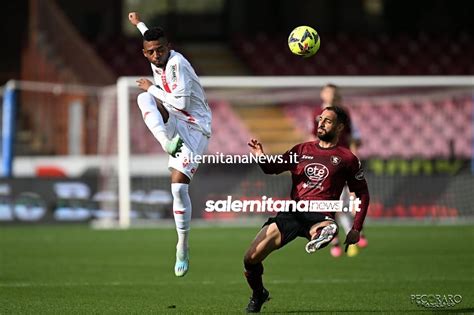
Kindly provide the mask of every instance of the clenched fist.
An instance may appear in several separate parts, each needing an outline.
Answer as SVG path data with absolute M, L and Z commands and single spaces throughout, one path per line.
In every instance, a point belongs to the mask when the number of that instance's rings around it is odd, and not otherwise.
M 128 14 L 128 18 L 132 25 L 136 26 L 137 24 L 141 22 L 140 18 L 137 12 L 131 12 Z

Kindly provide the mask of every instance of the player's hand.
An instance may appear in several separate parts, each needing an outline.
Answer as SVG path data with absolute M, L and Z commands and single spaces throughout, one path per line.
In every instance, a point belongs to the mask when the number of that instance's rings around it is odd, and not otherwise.
M 344 244 L 346 244 L 345 248 L 345 252 L 347 252 L 348 247 L 352 244 L 356 244 L 359 241 L 360 237 L 360 232 L 356 230 L 352 229 L 351 229 L 347 235 L 345 240 Z
M 249 143 L 248 141 L 248 146 L 250 147 L 251 153 L 257 156 L 264 155 L 263 147 L 261 143 L 257 140 L 255 139 L 251 139 Z
M 141 21 L 137 12 L 131 12 L 128 14 L 128 18 L 132 25 L 136 26 L 137 24 L 141 22 Z
M 141 78 L 136 81 L 139 88 L 145 91 L 146 91 L 150 88 L 149 87 L 153 85 L 153 84 L 150 80 L 143 78 Z

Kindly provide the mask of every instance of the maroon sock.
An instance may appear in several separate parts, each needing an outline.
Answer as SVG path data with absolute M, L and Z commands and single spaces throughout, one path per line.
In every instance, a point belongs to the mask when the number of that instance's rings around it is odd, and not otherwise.
M 263 285 L 262 276 L 264 268 L 263 267 L 262 263 L 254 264 L 252 264 L 244 263 L 245 268 L 245 272 L 244 273 L 246 278 L 249 285 L 253 291 L 254 296 L 262 294 L 263 290 Z

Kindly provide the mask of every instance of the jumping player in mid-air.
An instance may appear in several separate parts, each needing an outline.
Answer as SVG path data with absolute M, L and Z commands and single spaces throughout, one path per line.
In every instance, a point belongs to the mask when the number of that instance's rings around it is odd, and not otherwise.
M 336 106 L 326 107 L 319 117 L 318 134 L 319 141 L 314 141 L 298 144 L 284 154 L 282 162 L 264 163 L 259 164 L 265 174 L 279 174 L 285 171 L 290 171 L 292 175 L 292 182 L 291 199 L 296 201 L 303 200 L 338 200 L 346 183 L 361 201 L 360 212 L 356 214 L 352 228 L 347 234 L 345 242 L 346 246 L 357 243 L 359 239 L 369 204 L 369 194 L 367 185 L 361 165 L 358 159 L 349 149 L 338 145 L 338 139 L 347 123 L 348 117 L 346 113 L 342 108 Z M 263 303 L 269 299 L 269 293 L 264 287 L 262 278 L 263 270 L 262 261 L 272 252 L 284 246 L 299 236 L 307 238 L 308 242 L 305 248 L 309 254 L 328 245 L 338 232 L 338 227 L 334 219 L 334 213 L 304 212 L 280 212 L 274 217 L 269 219 L 258 233 L 244 256 L 245 275 L 248 283 L 253 292 L 247 307 L 247 312 L 260 312 Z M 262 144 L 253 138 L 249 143 L 252 153 L 257 156 L 265 155 Z M 292 158 L 296 154 L 298 161 L 294 162 Z
M 189 266 L 189 250 L 188 241 L 192 208 L 189 193 L 189 184 L 199 165 L 190 157 L 201 155 L 206 151 L 211 132 L 211 111 L 206 99 L 204 91 L 194 70 L 189 62 L 179 53 L 171 49 L 163 29 L 159 28 L 148 29 L 135 11 L 128 14 L 129 21 L 139 29 L 143 36 L 143 55 L 150 62 L 155 84 L 146 79 L 142 78 L 137 81 L 138 87 L 144 91 L 138 96 L 137 100 L 144 122 L 163 148 L 170 156 L 168 166 L 171 172 L 171 189 L 173 197 L 173 211 L 178 237 L 176 252 L 175 275 L 179 277 L 183 276 L 187 273 Z

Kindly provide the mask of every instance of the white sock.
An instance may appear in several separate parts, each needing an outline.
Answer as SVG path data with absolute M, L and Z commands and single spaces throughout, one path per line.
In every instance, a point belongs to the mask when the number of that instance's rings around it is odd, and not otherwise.
M 185 255 L 188 248 L 188 242 L 192 209 L 191 201 L 189 195 L 189 185 L 182 183 L 171 183 L 171 189 L 173 197 L 173 211 L 176 227 L 178 237 L 177 250 L 177 255 Z
M 152 95 L 148 92 L 144 92 L 139 94 L 137 98 L 137 102 L 140 109 L 145 123 L 154 136 L 159 142 L 165 151 L 166 152 L 165 147 L 169 140 L 166 134 L 166 128 L 162 116 L 157 107 L 156 101 Z

